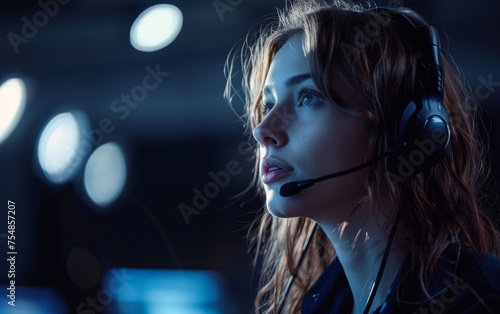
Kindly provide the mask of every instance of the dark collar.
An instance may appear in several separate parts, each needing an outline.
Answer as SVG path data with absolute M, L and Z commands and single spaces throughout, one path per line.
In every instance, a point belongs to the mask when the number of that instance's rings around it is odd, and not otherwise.
M 449 289 L 453 289 L 454 286 L 460 286 L 455 281 L 460 258 L 463 252 L 460 245 L 450 244 L 443 252 L 439 259 L 434 273 L 426 286 L 428 294 L 422 289 L 418 273 L 413 265 L 409 254 L 405 259 L 394 281 L 393 282 L 383 305 L 372 313 L 391 313 L 396 312 L 396 308 L 413 307 L 418 307 L 429 302 L 436 297 Z
M 418 279 L 418 273 L 413 271 L 409 254 L 405 259 L 398 273 L 393 282 L 383 305 L 377 309 L 372 313 L 392 313 L 395 308 L 407 305 L 410 306 L 417 306 L 426 303 L 435 296 L 450 288 L 454 283 L 455 275 L 461 253 L 460 246 L 453 245 L 449 245 L 440 258 L 434 275 L 427 286 L 431 298 L 428 297 L 423 290 Z M 343 268 L 338 258 L 334 258 L 330 264 L 324 271 L 304 297 L 302 307 L 302 313 L 344 313 L 352 311 L 353 303 L 353 297 Z

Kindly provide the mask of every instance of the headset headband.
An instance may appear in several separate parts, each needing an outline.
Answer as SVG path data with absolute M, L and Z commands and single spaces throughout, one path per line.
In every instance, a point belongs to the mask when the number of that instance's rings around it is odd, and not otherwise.
M 425 142 L 429 145 L 433 145 L 432 153 L 425 156 L 424 161 L 413 163 L 417 172 L 428 169 L 443 159 L 448 149 L 451 137 L 450 122 L 443 104 L 444 73 L 442 67 L 440 52 L 440 42 L 437 30 L 418 14 L 409 8 L 388 8 L 383 7 L 370 9 L 387 16 L 399 26 L 398 30 L 405 38 L 411 49 L 420 52 L 416 73 L 422 85 L 421 95 L 413 95 L 409 103 L 401 105 L 401 110 L 395 123 L 392 136 L 395 142 L 394 151 L 403 150 L 402 157 L 408 160 L 419 147 L 419 143 Z M 395 170 L 398 166 L 399 156 L 391 161 L 391 169 Z

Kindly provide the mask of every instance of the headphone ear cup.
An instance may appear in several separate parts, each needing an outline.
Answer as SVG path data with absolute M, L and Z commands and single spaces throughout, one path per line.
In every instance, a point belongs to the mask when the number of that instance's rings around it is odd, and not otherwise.
M 416 117 L 415 121 L 418 132 L 416 135 L 415 141 L 417 145 L 417 149 L 422 149 L 425 154 L 426 152 L 426 161 L 423 165 L 423 169 L 428 169 L 443 160 L 450 146 L 451 137 L 450 120 L 442 104 L 442 100 L 435 96 L 430 96 L 422 99 L 422 108 L 420 112 Z M 430 149 L 425 150 L 426 146 Z
M 389 171 L 396 174 L 400 177 L 407 178 L 414 174 L 427 170 L 442 160 L 449 149 L 451 136 L 450 124 L 448 116 L 438 97 L 430 96 L 418 101 L 411 101 L 407 104 L 395 123 L 393 138 L 394 138 L 393 156 L 389 160 Z
M 443 105 L 444 83 L 444 73 L 441 61 L 441 55 L 439 35 L 436 29 L 414 11 L 408 8 L 379 8 L 371 9 L 381 14 L 390 15 L 396 31 L 408 47 L 408 51 L 415 52 L 420 52 L 417 62 L 416 73 L 417 83 L 412 98 L 405 106 L 396 106 L 403 109 L 395 114 L 395 119 L 389 118 L 389 121 L 395 121 L 392 134 L 388 134 L 388 145 L 391 149 L 391 154 L 388 158 L 388 169 L 391 175 L 398 174 L 398 180 L 429 169 L 443 159 L 449 149 L 451 136 L 450 121 Z

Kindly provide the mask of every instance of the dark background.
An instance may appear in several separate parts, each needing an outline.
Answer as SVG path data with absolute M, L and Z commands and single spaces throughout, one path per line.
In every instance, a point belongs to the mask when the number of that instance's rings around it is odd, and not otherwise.
M 30 19 L 40 8 L 36 1 L 3 1 L 0 5 L 0 81 L 17 74 L 28 81 L 29 98 L 24 115 L 15 131 L 0 146 L 0 202 L 16 201 L 16 231 L 18 252 L 16 268 L 17 285 L 50 286 L 63 294 L 71 314 L 79 303 L 99 292 L 101 276 L 112 267 L 167 269 L 173 268 L 214 270 L 221 273 L 238 313 L 250 313 L 253 296 L 250 259 L 246 252 L 245 233 L 261 204 L 252 190 L 242 199 L 234 200 L 230 198 L 247 187 L 252 177 L 253 159 L 237 147 L 246 141 L 242 126 L 222 96 L 225 83 L 223 66 L 230 49 L 246 35 L 251 26 L 264 16 L 275 12 L 275 6 L 283 6 L 283 1 L 247 0 L 227 2 L 234 9 L 219 16 L 212 1 L 167 1 L 182 10 L 184 20 L 182 29 L 176 40 L 166 48 L 150 53 L 136 51 L 129 43 L 130 25 L 144 9 L 161 2 L 153 0 L 73 0 L 59 7 L 59 12 L 15 53 L 6 35 L 11 32 L 21 35 L 22 17 Z M 36 160 L 36 141 L 46 122 L 56 114 L 71 109 L 78 109 L 87 114 L 94 129 L 102 118 L 110 118 L 117 127 L 101 143 L 117 142 L 126 153 L 128 175 L 123 194 L 110 206 L 102 208 L 93 205 L 83 190 L 81 170 L 71 182 L 61 185 L 50 184 L 43 176 Z M 498 163 L 499 129 L 500 69 L 499 2 L 489 1 L 406 1 L 405 4 L 429 19 L 441 32 L 442 45 L 454 58 L 476 96 L 481 92 L 480 101 L 490 140 L 494 165 Z M 242 169 L 199 214 L 191 216 L 187 225 L 177 208 L 182 202 L 191 206 L 195 188 L 200 189 L 213 180 L 208 173 L 223 171 L 231 160 L 236 160 Z M 170 75 L 121 121 L 110 109 L 111 102 L 142 82 L 146 66 L 158 66 Z M 0 237 L 2 250 L 1 284 L 7 283 L 5 268 L 5 239 Z M 2 212 L 0 222 L 4 233 L 6 213 Z M 71 271 L 81 275 L 78 281 L 69 276 Z M 498 83 L 483 88 L 485 79 Z M 380 6 L 388 2 L 375 1 Z

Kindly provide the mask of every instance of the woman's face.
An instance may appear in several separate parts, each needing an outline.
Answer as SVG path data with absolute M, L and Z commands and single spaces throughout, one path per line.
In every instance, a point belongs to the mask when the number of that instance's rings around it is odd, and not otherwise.
M 307 58 L 302 48 L 303 35 L 296 35 L 287 41 L 272 60 L 263 91 L 263 109 L 266 115 L 254 131 L 254 136 L 260 145 L 260 177 L 265 188 L 267 209 L 274 215 L 280 217 L 307 217 L 319 221 L 334 216 L 343 220 L 353 207 L 358 198 L 365 193 L 361 184 L 362 171 L 319 182 L 295 195 L 288 197 L 280 197 L 279 190 L 282 185 L 289 182 L 315 178 L 347 169 L 360 164 L 369 159 L 367 138 L 363 133 L 359 119 L 350 114 L 346 113 L 324 99 L 313 82 L 309 68 Z

